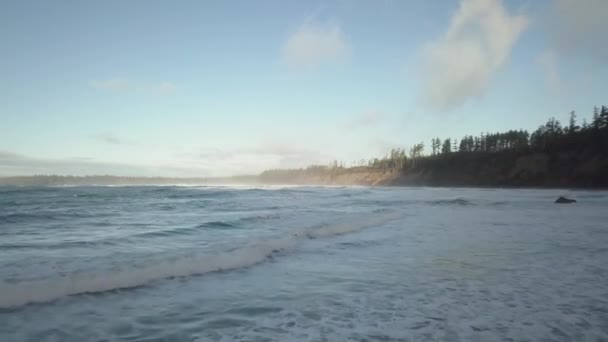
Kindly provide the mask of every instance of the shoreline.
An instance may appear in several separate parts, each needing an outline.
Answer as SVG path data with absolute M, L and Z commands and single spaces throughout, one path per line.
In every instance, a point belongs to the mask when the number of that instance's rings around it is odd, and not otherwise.
M 441 184 L 419 183 L 380 184 L 325 182 L 248 182 L 244 183 L 236 182 L 228 182 L 216 183 L 212 181 L 202 182 L 174 182 L 166 182 L 156 183 L 152 182 L 114 183 L 71 183 L 67 182 L 62 184 L 24 183 L 5 182 L 6 177 L 0 177 L 0 187 L 107 187 L 216 187 L 254 187 L 261 186 L 284 187 L 351 187 L 374 188 L 443 188 L 466 189 L 529 190 L 560 190 L 607 191 L 608 187 L 600 186 L 560 185 L 524 185 L 502 184 L 497 185 L 463 184 L 453 184 L 445 183 Z

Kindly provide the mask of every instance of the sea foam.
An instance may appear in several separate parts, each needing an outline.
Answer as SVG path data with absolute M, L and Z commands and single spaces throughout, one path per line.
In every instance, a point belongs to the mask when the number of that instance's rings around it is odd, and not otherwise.
M 91 293 L 98 293 L 121 289 L 135 288 L 165 279 L 202 275 L 213 272 L 234 270 L 250 267 L 262 262 L 273 256 L 288 252 L 307 239 L 325 238 L 354 232 L 384 224 L 399 217 L 399 212 L 390 212 L 380 215 L 376 214 L 367 216 L 357 215 L 348 215 L 342 220 L 338 222 L 299 229 L 286 230 L 289 234 L 275 238 L 268 239 L 241 247 L 197 255 L 193 255 L 175 260 L 151 264 L 147 266 L 110 271 L 88 272 L 53 278 L 12 283 L 6 282 L 0 282 L 0 308 L 11 308 L 33 303 L 39 303 L 51 301 L 68 296 Z

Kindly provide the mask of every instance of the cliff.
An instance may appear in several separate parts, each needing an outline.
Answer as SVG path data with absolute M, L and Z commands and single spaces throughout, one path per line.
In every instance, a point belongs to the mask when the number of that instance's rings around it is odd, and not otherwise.
M 345 168 L 328 168 L 324 170 L 276 170 L 264 172 L 259 178 L 261 183 L 270 184 L 334 185 L 399 186 L 490 186 L 501 187 L 505 186 L 522 187 L 608 187 L 608 159 L 605 155 L 568 152 L 552 154 L 548 153 L 505 151 L 497 153 L 452 153 L 445 155 L 428 157 L 420 160 L 418 166 L 401 170 L 375 170 L 367 167 Z

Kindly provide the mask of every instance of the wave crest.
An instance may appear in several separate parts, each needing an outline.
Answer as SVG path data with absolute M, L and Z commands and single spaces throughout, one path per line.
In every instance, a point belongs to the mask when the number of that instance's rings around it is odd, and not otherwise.
M 276 238 L 267 239 L 261 242 L 234 249 L 186 257 L 180 259 L 151 264 L 147 266 L 113 271 L 80 273 L 74 275 L 41 280 L 10 283 L 0 281 L 0 308 L 11 308 L 33 303 L 47 302 L 63 297 L 89 293 L 96 293 L 143 286 L 147 284 L 165 279 L 202 275 L 214 272 L 246 268 L 262 262 L 278 254 L 295 248 L 301 241 L 309 239 L 325 238 L 359 231 L 369 227 L 375 227 L 386 223 L 399 217 L 398 211 L 381 215 L 374 215 L 362 217 L 358 215 L 347 221 L 295 230 L 290 230 L 288 235 Z

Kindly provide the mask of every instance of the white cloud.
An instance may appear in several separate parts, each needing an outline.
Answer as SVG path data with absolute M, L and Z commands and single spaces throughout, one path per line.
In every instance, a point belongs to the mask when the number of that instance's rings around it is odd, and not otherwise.
M 100 81 L 96 80 L 90 82 L 90 85 L 94 88 L 100 90 L 114 92 L 140 92 L 164 95 L 170 94 L 176 91 L 177 87 L 174 83 L 166 81 L 158 82 L 144 82 L 136 81 L 125 78 L 114 78 Z
M 282 50 L 282 59 L 288 66 L 299 68 L 313 68 L 327 62 L 336 62 L 345 56 L 348 51 L 348 46 L 341 28 L 335 23 L 315 23 L 308 21 L 301 26 L 289 37 Z
M 423 53 L 425 60 L 423 97 L 430 105 L 443 109 L 450 109 L 464 104 L 469 98 L 483 95 L 492 76 L 507 60 L 514 45 L 520 35 L 526 28 L 529 20 L 523 15 L 511 15 L 505 8 L 500 0 L 462 0 L 458 9 L 451 19 L 450 25 L 444 35 L 439 39 L 428 43 L 424 46 Z
M 558 66 L 558 56 L 554 50 L 548 50 L 539 55 L 537 61 L 546 74 L 547 83 L 552 90 L 558 92 L 561 87 L 561 83 Z

